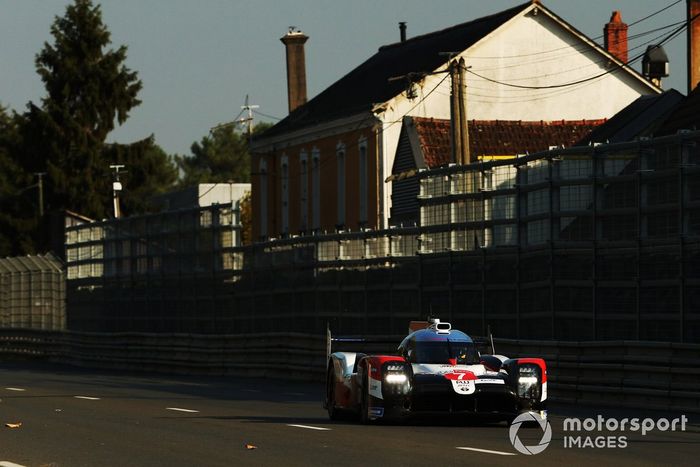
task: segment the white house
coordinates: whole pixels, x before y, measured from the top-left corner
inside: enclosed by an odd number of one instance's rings
[[[610,117],[641,95],[660,93],[660,89],[623,62],[627,57],[626,27],[617,11],[605,29],[607,50],[581,33],[538,1],[531,1],[501,12],[438,31],[381,47],[377,53],[314,98],[290,110],[289,115],[254,142],[252,193],[254,218],[254,238],[322,229],[367,227],[384,228],[390,216],[391,184],[385,182],[393,166],[403,119],[407,116],[450,119],[450,81],[447,71],[452,59],[463,58],[466,64],[466,113],[469,120],[547,121],[562,120],[597,120]],[[291,63],[287,66],[299,70],[299,64]]]

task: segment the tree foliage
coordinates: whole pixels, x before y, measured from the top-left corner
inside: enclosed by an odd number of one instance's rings
[[[22,135],[27,143],[23,165],[26,171],[47,171],[47,209],[70,209],[90,217],[103,218],[108,212],[111,182],[108,162],[103,153],[105,139],[116,123],[126,122],[130,110],[140,103],[137,97],[142,85],[136,74],[125,66],[126,46],[108,50],[111,41],[109,32],[103,23],[100,6],[93,6],[91,0],[76,0],[66,8],[65,16],[56,18],[51,28],[54,44],[46,43],[36,57],[36,69],[44,84],[47,93],[39,106],[29,103]]]
[[[215,129],[208,135],[202,138],[200,142],[193,143],[191,147],[192,156],[176,156],[176,162],[181,172],[180,186],[189,186],[201,183],[220,183],[229,182],[246,183],[250,182],[250,168],[251,162],[249,150],[249,139],[247,134],[241,132],[233,125],[226,125]],[[253,135],[271,127],[269,123],[259,123],[254,127]]]
[[[133,215],[150,211],[149,198],[174,186],[177,176],[177,169],[172,159],[156,145],[153,136],[131,144],[106,144],[106,139],[115,126],[126,121],[131,110],[140,104],[138,97],[142,84],[135,72],[125,66],[127,47],[111,48],[111,35],[102,20],[101,9],[89,0],[73,0],[62,17],[56,17],[51,28],[52,42],[44,44],[35,58],[36,69],[47,92],[39,103],[29,102],[24,114],[10,113],[0,106],[0,255],[13,255],[46,251],[49,244],[49,216],[68,210],[99,220],[111,214],[112,177],[109,164],[125,164],[128,172],[123,177],[122,209],[126,214]],[[44,217],[39,216],[37,173],[43,173]]]
[[[124,189],[120,196],[120,204],[124,215],[130,215],[151,212],[158,208],[151,200],[152,195],[160,194],[174,187],[177,180],[177,169],[171,158],[155,142],[154,135],[143,140],[127,145],[116,144],[108,146],[105,151],[105,157],[113,163],[126,166],[126,171],[120,178],[123,184]]]
[[[247,191],[240,201],[239,205],[240,209],[241,237],[241,243],[244,245],[248,245],[252,244],[252,226],[253,218],[252,207],[251,192]]]
[[[31,196],[36,186],[32,181],[32,175],[23,171],[16,161],[17,155],[21,149],[19,128],[17,115],[9,113],[0,105],[0,257],[14,254],[18,251],[32,251],[33,240],[32,234],[37,224],[37,210],[33,202],[36,198]]]

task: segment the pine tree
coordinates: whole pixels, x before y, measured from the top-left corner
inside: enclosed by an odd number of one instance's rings
[[[69,209],[94,218],[104,218],[109,211],[111,193],[110,162],[104,156],[104,141],[116,122],[123,124],[128,117],[129,111],[140,103],[137,97],[142,85],[136,73],[125,66],[126,46],[107,50],[111,42],[110,34],[103,22],[100,7],[92,4],[91,0],[77,0],[67,7],[64,17],[57,17],[51,28],[54,44],[46,43],[36,58],[36,68],[45,86],[47,93],[40,106],[29,103],[23,127],[25,154],[22,164],[27,172],[46,171],[46,196],[47,210]]]
[[[191,147],[192,156],[176,156],[175,160],[182,173],[180,186],[189,186],[201,183],[223,183],[227,182],[246,183],[250,181],[250,170],[251,160],[249,152],[249,141],[248,136],[240,132],[232,125],[227,125],[215,129],[208,135],[202,138],[200,142],[194,142]],[[255,126],[253,133],[254,135],[272,126],[267,123],[260,123]]]
[[[0,257],[13,255],[17,252],[33,252],[31,232],[36,228],[37,220],[37,210],[33,203],[36,198],[32,197],[33,185],[30,175],[21,170],[15,161],[20,149],[20,142],[17,116],[8,114],[4,108],[0,105]]]
[[[121,177],[123,188],[120,198],[120,204],[123,214],[127,216],[152,212],[160,208],[152,200],[153,195],[160,194],[174,187],[178,173],[177,168],[169,156],[155,142],[153,135],[148,138],[128,145],[118,144],[107,145],[104,154],[106,159],[116,164],[125,165],[126,171]]]

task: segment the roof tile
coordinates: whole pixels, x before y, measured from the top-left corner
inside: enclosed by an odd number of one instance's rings
[[[595,120],[520,121],[484,120],[472,120],[468,122],[471,157],[494,156],[514,156],[518,154],[531,153],[548,150],[550,146],[573,146],[606,120]],[[424,155],[426,164],[430,169],[451,163],[450,120],[416,117],[412,117]]]

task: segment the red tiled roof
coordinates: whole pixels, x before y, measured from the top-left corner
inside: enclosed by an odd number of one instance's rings
[[[550,146],[571,146],[582,139],[598,126],[607,120],[582,120],[534,121],[472,120],[468,122],[470,149],[473,158],[484,156],[500,156],[530,153],[548,150]],[[450,130],[450,120],[416,117],[412,117],[424,155],[426,165],[431,168],[451,163]]]

